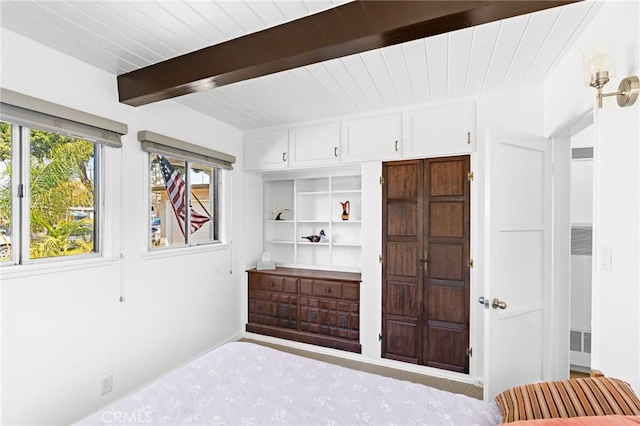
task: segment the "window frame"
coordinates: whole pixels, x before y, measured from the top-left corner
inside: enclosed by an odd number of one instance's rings
[[[0,267],[62,262],[72,259],[76,260],[99,257],[103,256],[102,238],[104,227],[102,210],[104,209],[104,197],[102,179],[104,180],[103,145],[92,141],[94,152],[93,156],[94,170],[92,175],[94,187],[93,196],[93,252],[64,256],[55,256],[34,258],[30,258],[31,240],[31,178],[30,174],[31,166],[31,130],[43,130],[36,128],[1,120],[11,126],[11,156],[12,172],[10,177],[11,181],[11,226],[10,230],[11,240],[11,253],[8,260],[0,262]],[[67,136],[62,133],[44,130],[49,133]],[[87,140],[80,137],[75,138],[79,140]]]
[[[121,136],[128,134],[128,128],[126,124],[13,91],[0,87],[0,121],[11,125],[11,165],[12,165],[10,190],[11,214],[11,254],[8,260],[0,262],[0,267],[13,266],[19,268],[11,271],[20,271],[23,265],[67,264],[72,265],[87,259],[105,258],[105,249],[113,249],[104,239],[106,227],[107,208],[106,195],[107,160],[109,156],[105,147],[122,148]],[[60,256],[30,258],[31,233],[30,229],[31,201],[31,130],[42,131],[93,143],[93,203],[92,252]]]
[[[137,135],[143,151],[147,153],[145,161],[146,165],[147,199],[147,224],[151,222],[152,187],[151,180],[151,155],[160,155],[179,160],[185,161],[185,169],[189,171],[191,163],[212,167],[215,171],[216,180],[212,178],[208,188],[214,191],[215,197],[209,198],[216,200],[215,208],[212,214],[214,233],[211,241],[194,244],[185,243],[181,246],[154,247],[151,243],[151,233],[147,231],[145,242],[147,254],[159,253],[165,250],[191,248],[199,246],[217,247],[225,244],[224,220],[228,216],[222,212],[225,208],[227,193],[224,187],[228,169],[233,171],[233,165],[236,161],[235,156],[199,145],[194,144],[146,130],[140,130]],[[186,186],[190,188],[189,175],[188,171],[184,177]],[[190,191],[186,191],[185,206],[189,205]],[[189,229],[189,220],[185,224],[185,229]],[[186,235],[184,241],[189,241]],[[185,217],[190,218],[190,214]]]
[[[223,179],[224,168],[217,163],[214,163],[191,158],[185,152],[181,155],[170,154],[165,151],[156,149],[150,147],[143,150],[147,153],[146,157],[147,169],[146,179],[148,183],[147,212],[147,223],[151,224],[152,216],[151,212],[152,202],[153,184],[151,178],[152,156],[163,156],[169,159],[174,159],[184,161],[186,171],[192,170],[192,164],[210,167],[213,172],[210,179],[208,191],[211,209],[211,222],[209,241],[194,242],[190,241],[191,237],[191,233],[187,232],[184,235],[184,245],[153,246],[151,239],[151,233],[148,233],[146,242],[147,252],[151,254],[158,253],[167,250],[176,250],[207,246],[216,246],[224,244],[221,231],[220,214],[220,210],[224,204],[221,200]],[[191,209],[185,209],[185,220],[184,229],[189,229],[190,225]],[[184,182],[186,188],[191,188],[190,173],[186,172],[183,176]],[[185,206],[191,206],[191,191],[185,189]]]

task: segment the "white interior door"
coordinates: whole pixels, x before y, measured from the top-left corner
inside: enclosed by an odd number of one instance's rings
[[[485,131],[483,144],[485,167],[484,195],[485,199],[484,220],[485,231],[484,246],[486,261],[484,272],[484,293],[485,355],[484,395],[486,400],[491,400],[503,390],[526,383],[547,380],[550,362],[551,286],[552,201],[551,194],[551,140],[541,137],[499,129]]]

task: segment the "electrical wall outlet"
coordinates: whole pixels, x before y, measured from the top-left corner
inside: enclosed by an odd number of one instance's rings
[[[105,395],[113,390],[113,374],[109,374],[109,375],[102,378],[101,381],[101,395]]]

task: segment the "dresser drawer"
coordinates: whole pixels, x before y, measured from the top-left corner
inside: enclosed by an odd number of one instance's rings
[[[342,300],[349,300],[359,302],[360,300],[360,287],[359,283],[349,282],[344,282],[342,288]]]
[[[300,294],[304,295],[336,299],[359,301],[359,286],[357,283],[334,281],[302,279],[300,281]]]
[[[301,279],[300,282],[300,294],[305,295],[329,298],[334,298],[338,299],[342,298],[342,282],[332,281]]]
[[[298,279],[276,275],[256,274],[249,274],[249,291],[263,290],[266,291],[283,292],[297,294],[298,290]]]

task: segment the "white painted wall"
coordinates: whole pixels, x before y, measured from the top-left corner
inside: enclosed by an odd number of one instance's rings
[[[577,159],[572,161],[571,168],[571,193],[570,197],[571,223],[575,225],[588,225],[592,224],[593,218],[593,159]]]
[[[591,330],[592,284],[591,271],[592,273],[592,256],[584,255],[571,255],[571,314],[570,329],[577,330],[587,331]]]
[[[581,224],[588,225],[592,224],[593,220],[593,159],[573,159],[571,165],[570,214],[571,223],[579,225]],[[571,148],[576,148],[593,147],[595,136],[595,126],[590,126],[571,138]]]
[[[14,266],[1,268],[2,336],[2,424],[68,424],[206,351],[241,334],[244,318],[239,308],[244,302],[241,290],[244,276],[243,219],[240,214],[235,221],[232,214],[243,211],[242,132],[172,101],[135,108],[118,103],[116,77],[3,29],[0,86],[39,98],[127,123],[130,131],[123,139],[123,148],[106,150],[106,202],[105,257],[92,261],[74,261],[30,267]],[[144,129],[237,155],[236,171],[224,173],[226,203],[223,214],[225,242],[233,239],[232,250],[228,244],[201,249],[173,250],[151,255],[146,252],[149,226],[147,154],[142,152],[136,134]],[[100,379],[111,372],[114,377],[114,391],[101,398],[99,390]],[[118,301],[122,287],[125,302]]]
[[[591,287],[592,255],[571,255],[571,313],[570,328],[573,330],[590,331],[591,327],[592,285]],[[591,226],[593,219],[593,159],[572,159],[571,164],[570,210],[571,225]],[[571,148],[592,147],[595,136],[594,126],[590,126],[571,138]],[[589,356],[583,355],[578,356],[571,353],[571,364],[589,367],[584,361],[589,359]]]
[[[382,330],[382,266],[379,261],[379,256],[382,252],[382,187],[379,180],[382,175],[382,162],[370,162],[362,164],[362,207],[363,211],[362,224],[362,273],[360,327],[360,337],[363,357],[373,360],[381,359],[381,343],[378,337]]]
[[[595,188],[594,199],[594,257],[592,323],[593,329],[592,352],[592,368],[599,369],[608,376],[618,377],[630,383],[636,392],[640,391],[640,294],[640,231],[638,225],[640,214],[640,175],[638,169],[640,154],[639,146],[640,134],[640,105],[622,109],[617,106],[614,99],[606,99],[604,108],[595,110],[595,148],[594,171]],[[639,4],[634,1],[602,2],[600,10],[545,83],[545,133],[552,134],[595,104],[595,91],[583,85],[582,54],[587,48],[598,43],[612,43],[615,48],[617,76],[605,87],[605,91],[615,91],[621,76],[640,74]],[[602,268],[605,249],[611,250],[611,268]]]
[[[543,92],[541,85],[534,85],[479,95],[478,100],[478,129],[495,126],[503,128],[536,135],[544,135]]]

